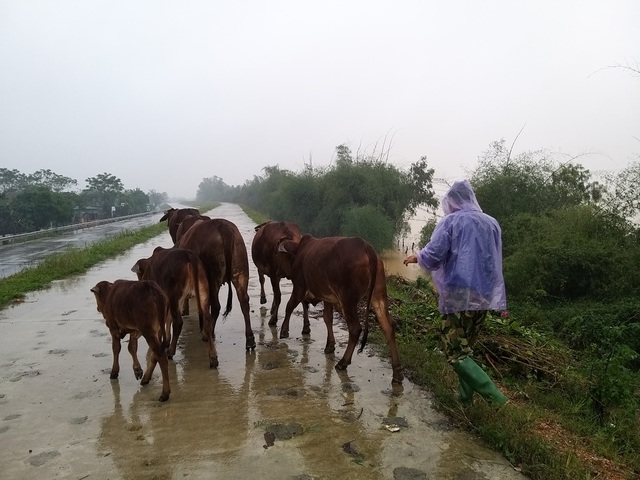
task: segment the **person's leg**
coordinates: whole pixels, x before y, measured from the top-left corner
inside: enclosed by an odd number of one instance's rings
[[[453,365],[462,360],[472,353],[465,331],[465,323],[469,324],[473,323],[465,320],[464,312],[460,313],[443,314],[442,318],[441,331],[442,349],[446,356],[449,363]],[[459,401],[462,403],[472,403],[474,391],[458,374],[459,380]]]
[[[443,350],[448,360],[458,375],[460,382],[460,401],[464,403],[472,402],[473,392],[477,392],[490,403],[501,405],[507,402],[507,398],[500,392],[487,375],[472,359],[472,347],[475,343],[479,330],[484,322],[486,311],[464,311],[448,314],[444,314],[442,320],[442,334]]]

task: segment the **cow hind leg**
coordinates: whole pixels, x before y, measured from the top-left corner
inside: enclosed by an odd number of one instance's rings
[[[323,310],[323,319],[325,323],[327,330],[327,340],[324,352],[326,354],[335,353],[335,339],[333,331],[333,305],[325,302]],[[303,309],[305,304],[308,311],[308,303],[303,301]],[[308,322],[308,316],[307,319]]]
[[[175,355],[177,348],[177,342],[182,330],[183,326],[183,320],[178,307],[178,303],[172,303],[170,310],[170,314],[168,317],[167,323],[168,323],[172,320],[172,335],[168,332],[170,332],[169,326],[167,324],[166,330],[166,335],[171,338],[166,339],[170,341],[170,345],[167,351],[167,358],[171,359]]]
[[[302,335],[309,335],[311,332],[310,328],[310,324],[308,314],[309,302],[304,301],[302,302],[303,306],[303,324]]]
[[[245,324],[246,349],[251,350],[255,349],[256,345],[254,334],[252,330],[250,319],[250,309],[248,291],[248,275],[242,275],[233,278],[232,282],[235,288],[237,297],[240,304]]]
[[[215,345],[214,337],[213,332],[213,320],[210,314],[206,310],[203,314],[203,333],[207,338],[208,348],[209,364],[210,368],[217,368],[219,364],[217,352]]]
[[[121,350],[121,341],[120,336],[118,332],[112,331],[112,342],[113,362],[111,371],[110,376],[111,379],[116,379],[118,378],[120,366],[119,365],[119,354]]]
[[[160,364],[163,386],[159,401],[163,402],[168,400],[171,391],[170,389],[168,369],[168,361],[166,353],[160,341],[156,335],[150,335],[148,334],[144,336],[150,348],[151,353],[147,368],[141,381],[141,385],[147,385],[150,381],[152,375],[155,368],[156,364]]]
[[[264,304],[267,303],[266,294],[264,289],[264,285],[265,281],[264,274],[259,269],[258,271],[258,276],[260,287],[260,304]]]
[[[182,311],[182,316],[189,316],[190,314],[189,301],[189,297],[188,297],[184,299],[182,303],[182,308],[181,313]]]
[[[373,306],[374,310],[378,319],[378,322],[384,335],[390,351],[392,370],[393,372],[392,383],[397,384],[401,384],[403,380],[403,376],[395,337],[395,324],[391,319],[388,313],[388,308],[385,302],[374,301]]]
[[[132,358],[133,362],[133,369],[135,377],[138,380],[143,377],[143,371],[138,359],[137,355],[138,345],[138,339],[141,335],[138,333],[131,333],[129,337],[128,350]]]
[[[273,300],[270,313],[270,319],[268,323],[269,326],[276,326],[278,317],[278,311],[281,301],[280,279],[275,275],[271,278],[271,282],[273,293]]]
[[[221,309],[221,305],[218,296],[219,291],[219,287],[210,290],[211,316],[210,334],[212,339],[215,339],[215,330],[218,318],[220,314]],[[200,325],[202,337],[202,341],[208,342],[208,338],[209,338],[205,332],[205,326],[204,327],[205,322],[203,317],[201,317],[200,320],[201,321]],[[210,328],[208,325],[206,328]]]
[[[362,329],[357,313],[357,308],[355,307],[346,307],[344,312],[345,319],[347,323],[349,335],[348,346],[341,360],[337,364],[335,368],[339,370],[345,370],[351,363],[352,356],[361,333]]]

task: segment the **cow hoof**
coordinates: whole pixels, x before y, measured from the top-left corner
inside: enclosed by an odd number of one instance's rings
[[[219,364],[217,355],[216,357],[212,358],[210,358],[210,368],[217,368]]]
[[[171,360],[173,358],[173,354],[167,353],[167,359]]]
[[[335,369],[337,370],[341,370],[339,371],[345,370],[347,369],[347,365],[341,361],[340,361],[336,364]]]
[[[260,300],[260,304],[264,304],[267,303],[266,295],[265,297],[262,297],[261,295]]]
[[[335,352],[335,345],[330,345],[332,346],[326,346],[324,350],[325,355],[326,354],[330,354]]]
[[[161,402],[164,402],[168,400],[170,395],[170,394],[166,393],[168,394],[163,393],[159,398],[160,403]]]
[[[141,369],[139,370],[134,369],[134,374],[136,379],[138,380],[142,378],[143,378],[143,371]]]
[[[273,317],[269,320],[268,325],[271,326],[276,326],[277,324],[277,318],[273,318]]]
[[[280,333],[279,338],[283,339],[284,338],[289,338],[289,332],[287,331],[281,330]]]
[[[142,379],[140,383],[141,385],[145,385],[149,384],[150,380],[151,379],[147,379],[143,378]]]
[[[110,375],[110,379],[117,379],[118,377],[118,373],[111,373]]]
[[[310,328],[304,328],[301,333],[303,334],[301,335],[310,335],[311,331],[310,332]]]

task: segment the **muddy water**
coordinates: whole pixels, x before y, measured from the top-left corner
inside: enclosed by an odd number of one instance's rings
[[[279,479],[523,479],[501,456],[483,447],[477,440],[451,427],[447,419],[432,409],[429,394],[405,379],[402,389],[392,390],[390,364],[369,352],[355,356],[347,372],[336,372],[334,365],[345,349],[347,336],[341,325],[336,325],[337,356],[323,354],[326,331],[318,311],[313,310],[312,334],[304,339],[299,333],[303,326],[300,317],[292,319],[290,339],[279,340],[277,329],[267,326],[266,309],[258,304],[258,280],[253,269],[250,287],[252,322],[258,345],[254,352],[245,352],[243,324],[238,303],[224,322],[218,321],[216,342],[220,361],[218,369],[209,369],[205,344],[201,341],[195,316],[187,318],[174,360],[170,362],[171,398],[167,403],[158,402],[161,386],[159,370],[145,388],[135,380],[126,348],[122,348],[120,379],[113,381],[108,378],[112,360],[110,337],[89,290],[99,279],[134,278],[130,268],[137,259],[149,256],[154,246],[171,246],[168,232],[73,279],[57,282],[48,290],[29,295],[25,303],[0,312],[0,477],[10,479],[241,479],[250,478]],[[253,235],[253,223],[235,205],[223,205],[208,215],[227,218],[237,224],[249,245]],[[284,284],[283,299],[285,303],[292,286]]]

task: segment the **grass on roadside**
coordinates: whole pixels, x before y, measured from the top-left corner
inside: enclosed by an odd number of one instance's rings
[[[22,299],[26,293],[47,287],[52,281],[83,273],[99,262],[113,257],[126,251],[136,245],[167,231],[167,223],[163,222],[134,231],[125,231],[103,241],[97,242],[83,249],[74,248],[62,253],[54,254],[48,257],[36,266],[22,271],[0,280],[0,308]]]
[[[397,322],[396,339],[405,374],[413,383],[426,387],[433,394],[436,407],[446,414],[457,424],[473,432],[502,454],[515,466],[532,479],[556,480],[605,478],[610,480],[638,479],[639,452],[613,448],[611,444],[622,441],[614,435],[637,435],[632,426],[626,433],[620,429],[612,436],[602,429],[587,412],[588,395],[585,378],[580,373],[580,364],[562,344],[518,325],[515,321],[489,317],[475,350],[476,359],[512,401],[497,412],[477,396],[473,405],[464,407],[457,401],[458,387],[457,377],[440,352],[439,328],[440,316],[437,310],[437,297],[425,279],[411,282],[391,276],[387,281],[391,315]],[[385,341],[379,329],[374,329],[370,338],[382,352],[388,355]],[[634,445],[635,439],[629,438],[624,445]]]

